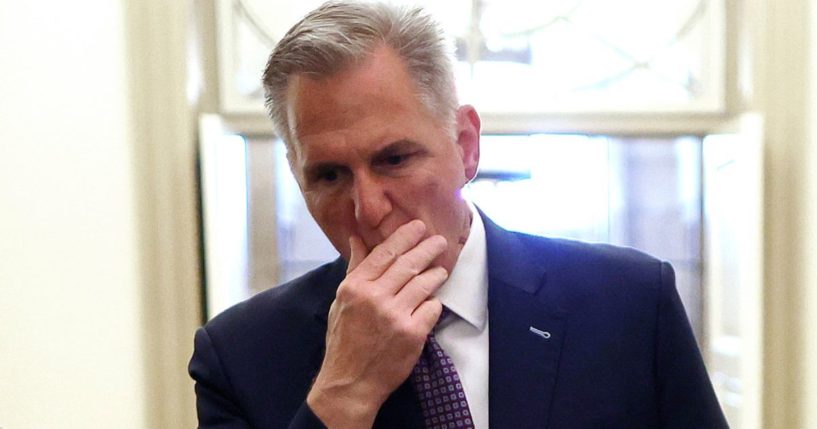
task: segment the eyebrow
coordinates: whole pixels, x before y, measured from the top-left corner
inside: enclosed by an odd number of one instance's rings
[[[390,143],[376,151],[372,157],[373,160],[380,159],[399,153],[409,152],[418,150],[422,148],[420,144],[412,140],[404,138]]]
[[[390,143],[375,151],[370,158],[369,162],[379,160],[396,154],[415,151],[422,149],[422,146],[414,140],[403,138]],[[327,170],[336,169],[343,169],[347,167],[342,164],[331,162],[321,162],[319,161],[312,164],[307,164],[304,169],[306,177],[313,177],[318,174]]]

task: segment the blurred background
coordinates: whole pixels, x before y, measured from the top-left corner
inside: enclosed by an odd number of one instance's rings
[[[222,309],[337,256],[311,220],[286,165],[283,149],[264,114],[260,75],[274,42],[317,1],[208,0],[28,1],[0,0],[0,428],[176,428],[196,425],[192,382],[185,373],[195,329]],[[733,428],[817,428],[817,173],[817,33],[817,2],[809,0],[553,0],[407,1],[427,7],[445,27],[455,48],[459,99],[475,106],[483,118],[482,168],[464,193],[506,229],[636,247],[671,262],[677,271],[678,286],[724,410]]]

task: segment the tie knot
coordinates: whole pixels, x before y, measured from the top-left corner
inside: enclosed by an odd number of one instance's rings
[[[435,326],[435,329],[440,327],[444,322],[444,321],[452,315],[452,311],[447,307],[443,305],[442,311]]]

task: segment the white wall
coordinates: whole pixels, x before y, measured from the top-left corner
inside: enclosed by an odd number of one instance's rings
[[[184,101],[162,98],[162,94],[184,94],[184,88],[164,88],[150,83],[143,75],[150,52],[136,52],[150,45],[177,46],[163,39],[172,32],[153,32],[151,43],[138,41],[146,15],[133,12],[145,4],[163,4],[160,0],[0,1],[0,297],[0,428],[127,428],[192,426],[192,395],[184,372],[197,316],[196,237],[192,159],[177,159],[172,144],[192,145],[184,115],[171,116],[176,122],[157,128],[146,112],[160,104],[165,110]],[[174,241],[172,232],[162,241],[153,236],[166,229],[160,219],[174,219],[185,224],[183,239]],[[175,187],[186,187],[179,201],[192,202],[179,211],[180,202],[170,202],[164,177],[170,172],[176,176]],[[173,250],[187,260],[177,264],[169,257],[163,267],[155,261]],[[172,86],[184,81],[183,71],[163,78]],[[176,282],[175,289],[164,287],[158,276]],[[184,55],[158,60],[184,64]],[[174,412],[160,409],[166,403],[183,411]],[[150,152],[170,141],[166,152]],[[164,386],[158,379],[172,380],[175,387]],[[168,139],[178,129],[185,138]]]
[[[817,24],[817,0],[754,0],[747,2],[756,8],[747,25],[756,30],[756,56],[758,67],[756,92],[758,104],[766,119],[765,271],[764,358],[764,427],[778,429],[817,427],[817,287],[817,134],[817,39],[812,30]]]
[[[106,427],[135,428],[145,426],[141,325],[135,201],[132,164],[133,142],[128,115],[122,7],[118,2],[101,0],[79,4],[75,2],[9,1],[0,5],[0,50],[3,54],[0,85],[0,306],[0,428],[51,427]]]
[[[808,224],[803,234],[808,261],[804,265],[806,272],[804,280],[805,289],[805,316],[803,322],[805,338],[802,339],[805,346],[803,352],[803,360],[807,369],[804,379],[804,394],[801,399],[800,408],[806,410],[802,427],[817,428],[817,30],[817,2],[811,0],[807,28],[811,29],[808,40],[811,51],[809,62],[810,84],[806,95],[809,102],[807,120],[809,136],[806,147],[806,190],[804,195]]]

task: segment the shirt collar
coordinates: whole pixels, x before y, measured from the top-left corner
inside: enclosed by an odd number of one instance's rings
[[[445,306],[458,316],[480,330],[484,328],[487,318],[488,282],[486,242],[484,225],[479,213],[471,202],[466,201],[471,213],[472,220],[469,234],[452,271],[448,279],[435,294]]]

